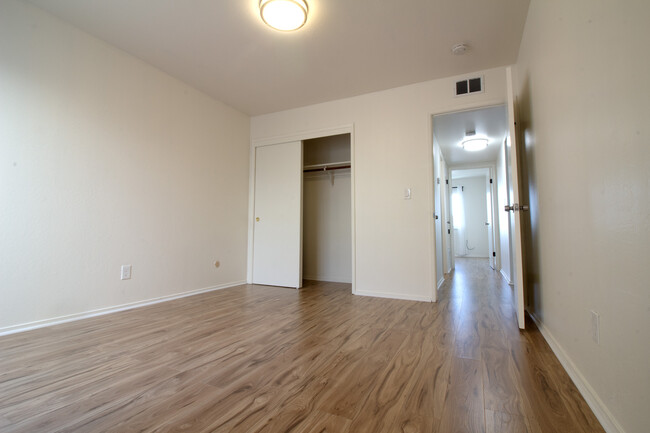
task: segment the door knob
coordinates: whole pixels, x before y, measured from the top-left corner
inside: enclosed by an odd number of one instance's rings
[[[260,220],[260,218],[258,217],[256,217],[256,221],[259,222]]]
[[[510,206],[508,205],[505,206],[504,209],[506,212],[511,211],[528,211],[529,209],[530,208],[526,205],[519,205],[518,203],[514,203],[514,204]]]

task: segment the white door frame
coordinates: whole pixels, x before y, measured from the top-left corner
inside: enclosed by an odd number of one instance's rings
[[[452,267],[451,259],[450,255],[451,249],[450,241],[451,237],[451,215],[449,191],[449,170],[446,162],[440,153],[441,167],[441,202],[442,234],[443,274],[449,273]],[[445,232],[449,229],[449,237]]]
[[[256,139],[252,140],[249,152],[249,196],[248,219],[248,239],[247,262],[247,283],[252,285],[253,267],[253,259],[255,204],[255,150],[257,147],[294,141],[302,141],[311,139],[344,134],[350,134],[351,181],[351,257],[352,261],[351,266],[351,277],[352,294],[356,293],[356,214],[355,181],[355,156],[354,123],[342,126],[301,132],[294,133],[282,136],[268,137]]]
[[[436,265],[436,254],[435,247],[436,243],[435,232],[435,222],[433,217],[435,210],[435,196],[434,198],[435,189],[433,183],[435,181],[434,174],[434,163],[432,154],[428,171],[429,183],[429,190],[428,194],[429,198],[429,205],[431,218],[429,226],[429,239],[431,262],[431,279],[432,283],[431,292],[432,301],[437,302],[437,290],[436,288],[438,279]],[[452,110],[430,113],[428,119],[428,135],[430,138],[430,145],[432,150],[434,143],[433,118],[439,115],[450,114],[487,108],[506,105],[507,103],[506,94],[504,98],[491,100],[478,104],[469,104]],[[453,217],[450,212],[452,224],[452,237],[450,241],[452,248],[452,255],[451,259],[452,265],[452,271],[455,266],[455,262],[453,246]],[[484,168],[486,165],[472,167],[468,166],[450,167],[447,162],[447,169],[450,170],[460,168]],[[496,255],[500,255],[500,250],[498,250]],[[499,246],[494,247],[499,248]]]
[[[500,259],[501,261],[500,242],[500,230],[498,222],[499,210],[497,191],[497,176],[496,165],[490,168],[489,176],[494,182],[490,184],[491,212],[492,231],[493,241],[493,251],[496,255],[495,260],[494,258],[495,270],[500,272],[501,266]]]

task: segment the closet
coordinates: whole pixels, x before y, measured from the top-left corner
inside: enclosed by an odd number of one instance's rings
[[[352,283],[352,209],[351,134],[345,133],[299,141],[259,145],[255,147],[254,162],[254,196],[252,222],[252,238],[250,262],[250,280],[255,284],[301,288],[303,279],[311,280]]]
[[[304,280],[311,280],[350,283],[352,279],[351,234],[351,134],[337,135],[312,139],[303,141],[303,197],[302,274]]]

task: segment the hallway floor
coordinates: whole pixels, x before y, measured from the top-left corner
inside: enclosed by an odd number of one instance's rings
[[[483,417],[487,432],[599,432],[603,429],[533,322],[526,316],[526,331],[520,331],[517,325],[513,291],[500,274],[489,267],[487,259],[455,258],[456,269],[445,281],[439,292],[440,303],[450,312],[449,323],[455,331],[450,394],[455,394],[454,376],[465,383],[458,398],[448,397],[449,404],[467,409],[467,424],[457,417],[449,416],[448,406],[444,412],[439,432],[480,431]]]
[[[119,432],[142,431],[235,432],[442,432],[531,432],[590,433],[604,431],[532,322],[524,333],[516,327],[510,286],[481,259],[458,259],[456,272],[444,282],[437,304],[353,296],[349,284],[308,282],[302,290],[250,285],[221,290],[95,318],[0,337],[0,432]]]

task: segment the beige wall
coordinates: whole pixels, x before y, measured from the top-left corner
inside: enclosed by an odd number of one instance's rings
[[[518,59],[518,100],[525,137],[531,216],[528,245],[532,311],[542,323],[551,341],[588,386],[594,400],[603,405],[608,429],[639,433],[647,432],[650,425],[650,273],[648,247],[650,242],[650,58],[648,54],[650,3],[646,0],[624,1],[585,0],[564,1],[534,0],[531,4]],[[601,316],[600,345],[592,341],[590,330],[592,309]]]
[[[249,118],[128,55],[28,5],[8,0],[0,2],[0,300],[0,329],[35,321],[44,320],[210,287],[230,284],[245,280],[247,220]],[[120,265],[133,265],[133,279],[120,282]],[[222,261],[219,270],[213,266],[215,260]]]
[[[253,141],[290,136],[294,137],[311,132],[353,124],[354,131],[356,254],[356,293],[424,300],[430,300],[433,292],[435,258],[433,253],[432,146],[431,115],[468,108],[505,103],[505,75],[503,67],[480,72],[485,76],[485,93],[460,97],[454,97],[455,77],[428,82],[251,118],[251,137]],[[404,188],[412,188],[412,200],[403,200]]]

